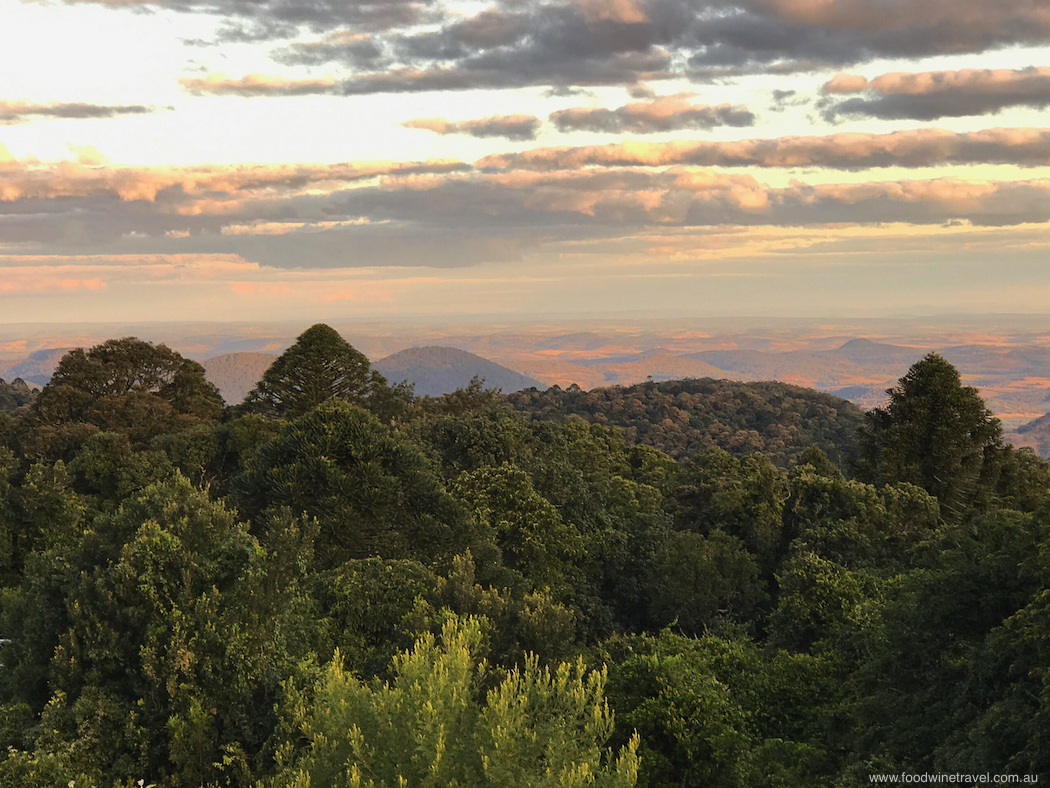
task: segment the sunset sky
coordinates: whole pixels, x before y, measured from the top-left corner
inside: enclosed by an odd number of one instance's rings
[[[875,315],[948,312],[1048,312],[1050,294],[1050,0],[587,0],[442,3],[438,0],[106,0],[69,3],[0,1],[0,321],[287,319],[469,315]]]

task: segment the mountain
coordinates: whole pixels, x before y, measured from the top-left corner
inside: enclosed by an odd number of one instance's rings
[[[612,384],[629,385],[639,383],[651,378],[656,381],[673,380],[685,378],[725,378],[724,371],[710,364],[657,349],[649,352],[630,357],[614,357],[592,367],[601,370],[604,374],[606,385]]]
[[[924,355],[923,351],[913,348],[903,347],[877,342],[862,338],[856,338],[848,341],[838,348],[824,352],[829,357],[842,359],[851,363],[861,365],[902,365],[906,368],[917,361]]]
[[[36,351],[30,354],[28,358],[12,366],[3,369],[4,376],[11,379],[17,378],[43,386],[48,383],[55,368],[63,356],[69,352],[70,348],[49,348]]]
[[[1004,433],[1004,439],[1016,448],[1026,447],[1033,449],[1041,458],[1050,459],[1050,412],[1034,420],[1022,425],[1011,431]]]
[[[253,352],[236,352],[213,357],[202,362],[208,380],[216,385],[227,404],[235,404],[241,402],[260,380],[277,356],[269,353]]]
[[[415,385],[415,393],[420,396],[438,396],[466,387],[474,376],[484,379],[485,387],[502,389],[506,393],[528,388],[543,388],[538,381],[476,355],[456,348],[431,346],[410,348],[399,352],[373,363],[373,367],[384,375],[391,384],[406,381]]]

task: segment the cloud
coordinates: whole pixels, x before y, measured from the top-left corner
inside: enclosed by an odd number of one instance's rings
[[[192,167],[91,167],[71,162],[61,162],[49,165],[0,160],[0,202],[22,199],[53,199],[65,197],[100,196],[116,197],[124,201],[161,202],[164,210],[187,215],[199,212],[200,205],[212,198],[235,205],[236,200],[302,192],[308,190],[335,190],[343,186],[389,174],[444,173],[469,168],[464,163],[452,160],[433,160],[425,162],[356,162],[325,165],[316,164],[262,165],[207,165]]]
[[[1050,159],[1050,129],[993,129],[964,135],[935,130],[878,135],[851,134],[726,142],[625,143],[574,148],[549,148],[485,158],[473,166],[458,162],[351,162],[328,165],[314,164],[187,167],[124,167],[64,161],[47,164],[0,158],[0,252],[8,257],[120,258],[126,268],[50,271],[49,287],[70,283],[133,281],[201,281],[228,265],[250,265],[285,271],[402,267],[453,268],[490,263],[513,263],[562,245],[651,233],[656,228],[784,227],[869,226],[886,223],[936,227],[958,221],[974,226],[1009,226],[1050,221],[1050,180],[1040,178],[1012,181],[947,178],[807,183],[803,178],[771,185],[754,172],[713,169],[733,166],[810,167],[928,166],[931,162],[1002,161],[1036,164]],[[231,269],[222,281],[255,282],[254,275]]]
[[[579,10],[586,22],[593,24],[605,21],[611,21],[623,24],[640,24],[650,21],[641,6],[632,0],[573,0],[572,4]]]
[[[668,166],[675,165],[741,167],[825,167],[849,170],[858,170],[877,167],[921,167],[978,164],[1008,164],[1024,166],[1044,166],[1050,158],[1050,129],[999,128],[975,132],[959,133],[938,129],[918,129],[885,134],[855,133],[730,141],[674,141],[659,143],[632,141],[612,144],[574,147],[544,147],[523,152],[486,156],[475,163],[480,168],[548,170],[576,169],[592,166]]]
[[[156,112],[157,108],[140,105],[110,106],[76,102],[71,103],[49,102],[42,104],[25,101],[0,100],[0,125],[8,125],[24,123],[37,118],[62,119],[88,119],[109,118],[126,115],[138,115]]]
[[[1009,46],[1045,44],[1050,36],[1050,12],[1043,4],[1029,0],[1005,0],[991,4],[980,0],[783,0],[742,0],[734,3],[704,3],[710,13],[691,35],[692,43],[699,47],[691,59],[691,66],[717,75],[719,69],[750,70],[759,65],[822,64],[826,65],[859,63],[881,57],[922,57],[943,54],[977,53]]]
[[[108,158],[102,155],[94,146],[88,145],[79,146],[72,143],[67,143],[68,149],[76,155],[76,163],[87,166],[100,166],[109,162]]]
[[[404,127],[428,130],[441,135],[456,134],[463,134],[479,138],[499,137],[517,141],[534,140],[542,123],[535,115],[514,114],[512,115],[494,115],[479,119],[459,121],[450,121],[444,118],[418,118],[401,123]]]
[[[469,17],[437,0],[319,0],[307,4],[285,0],[92,0],[117,8],[161,8],[221,16],[220,41],[273,41],[278,63],[340,66],[349,71],[340,84],[345,94],[536,86],[629,85],[689,74],[698,79],[715,79],[726,74],[784,72],[859,64],[878,58],[909,58],[976,53],[1013,46],[1050,44],[1050,10],[1037,0],[644,0],[557,0],[515,3],[499,0]]]
[[[708,130],[717,126],[745,127],[754,125],[755,117],[746,107],[727,104],[713,106],[690,103],[689,99],[696,94],[681,93],[677,95],[659,97],[651,101],[630,103],[615,109],[577,107],[552,112],[549,119],[562,131],[585,131],[615,133],[637,133],[641,134],[690,129]]]
[[[186,92],[197,95],[231,95],[247,97],[264,96],[293,96],[317,94],[329,94],[335,92],[336,81],[334,77],[327,76],[319,78],[297,79],[288,79],[277,76],[256,73],[246,75],[238,79],[233,79],[222,73],[213,73],[200,77],[179,77],[178,82]]]
[[[189,13],[207,13],[225,17],[227,22],[219,32],[220,41],[258,41],[293,37],[300,27],[315,31],[325,31],[341,27],[366,32],[387,31],[440,20],[445,17],[438,0],[318,0],[308,3],[282,0],[92,0],[101,4],[117,8],[162,8]]]
[[[823,111],[825,118],[832,121],[841,116],[865,116],[888,120],[906,119],[925,120],[996,113],[1006,108],[1023,106],[1042,109],[1050,105],[1050,67],[1032,67],[1018,70],[998,69],[967,69],[955,71],[905,72],[887,73],[870,80],[858,75],[839,74],[822,86],[825,96],[864,92],[869,95],[837,101],[825,98]]]

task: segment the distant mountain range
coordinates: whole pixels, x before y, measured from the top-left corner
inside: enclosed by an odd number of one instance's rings
[[[1015,442],[1035,440],[1017,429],[1050,410],[1050,317],[993,316],[963,319],[798,321],[755,320],[557,321],[546,323],[454,323],[424,327],[406,323],[345,324],[332,326],[375,363],[391,381],[414,380],[418,394],[435,394],[467,384],[474,374],[508,393],[523,387],[578,386],[584,390],[654,381],[709,378],[748,381],[774,380],[839,395],[866,409],[885,403],[885,392],[923,355],[936,350],[959,369],[965,384],[975,386]],[[30,386],[46,384],[63,354],[71,347],[89,347],[109,337],[134,336],[165,344],[186,356],[201,361],[228,403],[239,403],[272,361],[305,326],[289,324],[181,324],[0,326],[0,378],[25,380]]]
[[[202,362],[208,380],[218,388],[224,400],[230,405],[240,403],[262,378],[266,371],[278,356],[270,353],[254,352],[236,352],[213,357]]]
[[[439,396],[466,387],[474,376],[484,379],[485,388],[495,388],[507,393],[529,388],[547,388],[538,381],[474,354],[451,347],[433,346],[409,348],[372,363],[373,367],[385,376],[391,384],[407,381],[413,384],[417,396]]]
[[[23,360],[10,366],[0,368],[0,372],[6,379],[11,380],[18,378],[26,382],[42,386],[48,383],[58,363],[65,354],[69,352],[70,348],[49,348],[35,351]]]

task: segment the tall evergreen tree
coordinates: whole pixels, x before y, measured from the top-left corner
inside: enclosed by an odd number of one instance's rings
[[[931,353],[915,364],[894,388],[887,390],[890,400],[887,406],[870,411],[861,434],[863,453],[861,468],[871,480],[879,483],[908,482],[922,487],[937,498],[945,519],[959,521],[994,487],[999,462],[1004,450],[1000,422],[993,417],[975,388],[962,385],[958,370],[940,355]]]
[[[350,345],[332,328],[324,324],[316,324],[301,334],[293,345],[274,361],[254,390],[244,400],[249,410],[271,417],[299,417],[332,397],[361,405],[378,390],[386,390],[386,381],[380,373],[371,370],[368,358]]]

